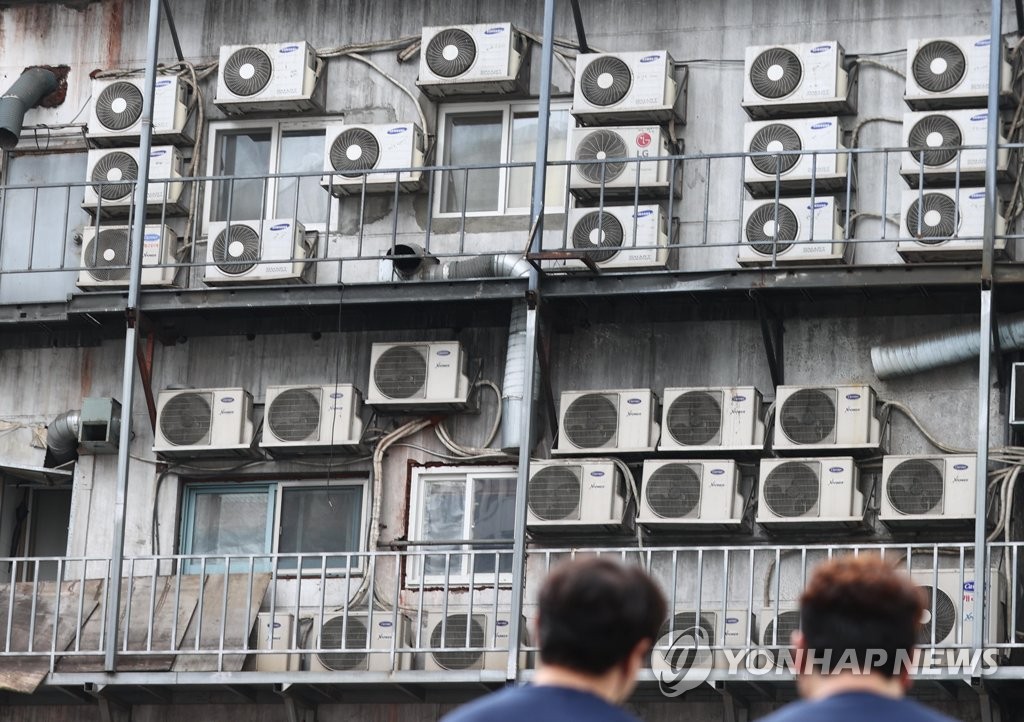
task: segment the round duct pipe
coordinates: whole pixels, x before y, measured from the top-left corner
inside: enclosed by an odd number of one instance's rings
[[[43,98],[57,89],[58,81],[54,73],[43,68],[28,68],[0,99],[0,149],[11,150],[16,146],[19,140],[25,114]]]
[[[67,411],[57,416],[47,427],[47,447],[54,458],[64,460],[72,458],[77,451],[79,442],[80,418],[80,411],[76,409]]]

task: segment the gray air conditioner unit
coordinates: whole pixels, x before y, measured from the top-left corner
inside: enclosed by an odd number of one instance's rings
[[[678,606],[671,618],[665,620],[659,630],[651,651],[651,668],[656,672],[666,672],[678,674],[684,661],[689,661],[694,672],[708,668],[729,669],[729,660],[723,649],[745,649],[756,643],[755,630],[755,620],[747,610],[730,608],[724,611],[721,604],[707,604],[700,612],[699,619],[696,609]],[[694,654],[692,661],[685,659],[688,654]],[[711,647],[720,648],[714,651]]]
[[[986,146],[989,120],[987,110],[981,109],[904,113],[902,146],[908,149],[901,153],[900,173],[911,188],[918,188],[923,178],[924,185],[966,186],[983,183],[986,166]],[[996,169],[999,180],[1006,180],[1015,174],[1010,162],[1010,150],[1004,146],[1008,142],[1001,126],[998,135],[999,148],[996,155]]]
[[[327,384],[308,386],[268,386],[266,393],[266,405],[263,434],[260,446],[271,450],[275,455],[328,453],[333,450],[353,452],[363,450],[360,443],[363,427],[361,416],[362,408],[362,393],[350,384]]]
[[[142,127],[143,79],[139,77],[114,80],[93,80],[91,96],[93,100],[87,134],[91,143],[96,146],[138,146]],[[187,94],[185,84],[179,77],[158,75],[156,79],[153,106],[152,140],[154,144],[190,145],[192,141],[186,133],[187,113]]]
[[[634,452],[643,453],[654,451],[658,441],[660,410],[658,397],[649,389],[615,389],[617,390],[569,391],[561,393],[559,434],[557,444],[552,453],[561,455],[570,454],[583,455],[626,453]]]
[[[847,185],[849,156],[842,142],[842,132],[838,117],[827,117],[751,122],[744,124],[744,147],[749,154],[744,169],[744,184],[753,197],[775,197],[777,184],[783,193],[809,193],[813,187],[815,194],[844,190]]]
[[[991,38],[986,36],[959,36],[940,38],[908,39],[906,56],[907,62],[905,102],[914,110],[945,109],[961,107],[986,108],[989,87]],[[1005,43],[1001,43],[1000,104],[1005,107],[1017,102],[1013,72]]]
[[[418,125],[409,122],[383,125],[333,125],[328,127],[324,147],[324,169],[328,174],[321,177],[321,185],[335,196],[356,195],[363,193],[394,192],[396,183],[400,191],[409,192],[419,190],[423,173],[419,169],[424,163],[424,136]],[[392,168],[395,172],[385,172]]]
[[[471,613],[451,606],[444,612],[430,613],[428,619],[423,642],[428,649],[424,661],[424,670],[429,671],[456,671],[479,670],[504,671],[507,665],[511,614],[499,608],[496,612],[491,605],[482,605]],[[527,667],[528,654],[520,653],[520,667]],[[528,643],[524,622],[522,637],[524,644]]]
[[[786,198],[743,201],[742,241],[736,260],[742,266],[799,265],[838,264],[846,263],[849,247],[845,241],[835,197],[828,196],[812,198]]]
[[[730,451],[755,451],[763,448],[765,429],[763,418],[761,393],[754,387],[671,387],[664,390],[662,429],[659,451],[683,452]]]
[[[425,342],[374,343],[371,349],[370,370],[367,403],[379,411],[416,412],[434,410],[465,410],[468,406],[470,384],[466,371],[468,359],[461,344],[453,341]]]
[[[913,569],[910,573],[912,580],[924,592],[926,600],[921,627],[918,633],[917,647],[927,647],[934,646],[969,647],[974,643],[974,620],[976,611],[975,594],[976,588],[972,557],[965,557],[966,570],[962,573],[959,568]],[[983,647],[1006,642],[1006,617],[1009,595],[1006,575],[991,569],[985,596],[988,608],[985,618],[985,638]]]
[[[857,487],[858,472],[853,459],[849,457],[805,459],[763,459],[760,464],[757,523],[768,530],[785,531],[829,528],[862,527],[865,515],[864,496]]]
[[[550,265],[553,270],[589,270],[583,258],[591,259],[598,269],[612,271],[665,269],[669,259],[667,244],[667,226],[664,214],[659,205],[609,206],[601,208],[571,208],[567,219],[566,250],[580,257],[551,261]],[[562,250],[561,241],[552,239],[544,247],[549,250]]]
[[[157,419],[153,451],[163,458],[179,459],[205,456],[216,457],[251,456],[253,443],[253,400],[251,394],[241,388],[214,388],[207,389],[167,390],[159,392],[157,400]]]
[[[135,200],[135,184],[138,179],[139,161],[137,148],[93,149],[88,152],[87,179],[91,183],[85,187],[82,208],[88,212],[106,217],[128,217]],[[150,151],[149,182],[147,186],[146,211],[153,214],[174,214],[183,211],[182,155],[174,146],[157,146]]]
[[[214,102],[224,113],[241,113],[271,111],[299,111],[317,109],[322,105],[314,96],[322,64],[312,46],[303,41],[272,44],[221,46],[219,53],[219,72]]]
[[[605,459],[583,459],[574,461],[558,460],[531,463],[527,497],[528,512],[527,526],[534,533],[579,533],[587,531],[621,531],[624,525],[626,509],[625,484],[621,474],[613,461]]]
[[[129,285],[132,227],[125,225],[112,226],[102,225],[98,226],[90,225],[83,229],[83,239],[81,255],[81,268],[76,285],[82,290],[88,291],[115,288],[125,288]],[[141,285],[148,287],[170,287],[175,285],[177,272],[176,264],[177,236],[169,226],[149,225],[144,227],[141,278]]]
[[[404,614],[385,610],[376,610],[369,613],[362,611],[350,611],[334,614],[325,613],[323,617],[316,617],[310,638],[314,640],[315,648],[309,655],[309,670],[319,672],[349,672],[356,671],[389,672],[397,670],[410,669],[412,655],[407,650],[413,646],[412,624]]]
[[[649,160],[655,158],[664,158],[675,154],[666,133],[656,126],[624,126],[597,128],[574,128],[570,130],[570,154],[573,161],[570,177],[570,189],[575,196],[581,199],[620,198],[632,201],[635,197],[661,199],[666,198],[671,190],[675,198],[681,195],[681,162],[672,163],[668,160]]]
[[[575,88],[571,114],[583,123],[597,125],[620,123],[660,123],[669,121],[678,116],[675,109],[679,88],[674,76],[675,65],[671,55],[665,49],[656,51],[581,54],[576,57]]]
[[[859,385],[816,387],[782,386],[777,388],[773,450],[781,452],[816,450],[877,450],[880,446],[880,421],[876,415],[876,395],[871,387]]]
[[[416,83],[423,93],[434,99],[463,95],[525,94],[528,87],[529,53],[525,38],[508,23],[422,27],[419,73]]]
[[[984,229],[984,212],[986,192],[982,186],[956,189],[905,190],[902,194],[901,231],[897,251],[906,262],[951,261],[981,261]],[[994,233],[994,251],[997,258],[1005,257],[1007,249],[1006,218],[997,210]]]
[[[977,479],[976,468],[977,464],[975,455],[918,455],[914,456],[887,456],[883,458],[881,485],[881,503],[879,519],[890,527],[934,528],[940,526],[972,524],[975,518],[975,494]]]
[[[744,500],[739,489],[740,474],[735,462],[731,460],[648,460],[644,463],[637,522],[650,529],[706,529],[737,528],[742,523]]]
[[[290,218],[210,223],[206,252],[206,264],[203,281],[208,285],[220,285],[266,283],[300,283],[306,281],[316,268],[305,261],[311,250],[306,247],[305,228],[300,222]]]
[[[743,107],[751,118],[791,117],[805,115],[855,113],[856,106],[845,65],[845,51],[836,40],[788,45],[747,47],[745,54]]]

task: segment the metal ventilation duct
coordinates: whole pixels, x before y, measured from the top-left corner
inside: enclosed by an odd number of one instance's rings
[[[39,67],[27,69],[0,99],[0,148],[10,150],[17,146],[26,112],[33,107],[43,98],[56,90],[58,85],[57,77],[53,72]]]

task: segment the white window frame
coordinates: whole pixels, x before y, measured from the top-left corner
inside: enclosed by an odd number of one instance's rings
[[[483,478],[507,479],[517,477],[517,468],[513,466],[443,466],[439,467],[417,467],[413,469],[410,487],[410,507],[407,539],[411,542],[424,541],[423,527],[425,514],[423,506],[425,499],[425,481],[462,481],[465,485],[463,524],[463,540],[470,540],[473,502],[472,497],[473,481]],[[445,548],[413,545],[409,548],[418,555],[409,560],[406,571],[406,583],[408,587],[425,586],[440,586],[445,584],[446,576],[442,574],[423,574],[423,559],[419,553],[428,554],[432,549],[439,552],[449,550]],[[473,573],[470,568],[465,571],[451,569],[447,579],[448,586],[489,585],[511,585],[513,573]],[[458,549],[473,550],[473,544],[464,544]],[[468,566],[470,557],[466,555],[462,562]],[[507,555],[511,550],[502,549],[502,553]]]
[[[260,129],[270,130],[271,136],[271,143],[268,173],[276,173],[279,166],[283,133],[290,131],[315,130],[323,130],[326,134],[330,125],[343,122],[342,117],[322,117],[318,118],[288,119],[256,119],[213,121],[208,124],[207,137],[207,159],[205,175],[209,177],[217,175],[215,168],[217,160],[218,138],[220,134],[229,134]],[[202,236],[208,237],[209,233],[210,216],[213,204],[213,189],[214,181],[206,180],[203,195]],[[272,211],[277,198],[277,178],[267,178],[263,212],[264,218],[280,217],[274,215]],[[329,219],[338,218],[338,200],[324,189],[323,192],[329,198]],[[326,234],[328,223],[320,221],[310,223],[302,222],[307,230],[315,230]]]
[[[511,164],[512,144],[512,121],[516,113],[539,113],[538,101],[513,101],[508,102],[455,103],[441,105],[438,110],[437,129],[437,150],[435,156],[435,164],[443,167],[448,141],[445,130],[449,116],[502,112],[501,149],[498,164]],[[510,208],[508,204],[508,183],[509,167],[498,168],[499,176],[498,205],[496,209],[477,211],[443,211],[444,189],[443,171],[435,171],[433,182],[433,212],[435,218],[490,217],[505,215],[520,216],[529,215],[530,207]],[[570,136],[572,128],[577,126],[574,118],[570,113],[566,144],[565,157],[556,160],[571,160]],[[570,112],[571,100],[551,101],[551,110]],[[563,213],[568,209],[559,205],[545,209],[546,213]],[[569,166],[564,166],[566,174],[566,186],[569,181]],[[570,207],[573,198],[569,195]]]

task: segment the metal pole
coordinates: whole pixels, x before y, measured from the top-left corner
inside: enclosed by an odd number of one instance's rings
[[[527,486],[533,433],[534,385],[538,328],[539,296],[539,275],[536,267],[531,267],[528,281],[526,322],[523,396],[520,421],[520,442],[517,477],[512,564],[511,614],[506,679],[515,683],[519,674],[519,649],[523,638],[522,615],[525,588],[526,550]],[[530,252],[537,252],[542,245],[544,204],[546,188],[547,158],[553,55],[555,0],[544,0],[542,57],[538,114],[537,147],[531,203],[531,228],[536,228],[531,244]]]
[[[150,0],[148,34],[140,141],[138,159],[138,177],[135,193],[135,210],[133,217],[128,297],[126,310],[127,324],[124,351],[117,475],[113,516],[113,536],[106,611],[104,669],[109,672],[115,672],[121,590],[120,581],[124,554],[126,497],[128,484],[131,425],[135,385],[138,301],[141,281],[142,261],[146,215],[147,190],[152,134],[153,106],[158,50],[160,11],[160,0]]]
[[[571,5],[577,36],[579,48],[581,53],[590,53],[591,51],[588,44],[581,10],[579,0],[571,0]]]
[[[980,351],[978,385],[978,399],[977,478],[975,503],[974,610],[972,648],[976,650],[983,646],[986,625],[988,592],[995,590],[987,590],[986,502],[990,401],[990,373],[992,338],[992,316],[994,289],[993,274],[995,222],[997,211],[997,175],[999,128],[999,97],[1002,43],[1002,0],[991,0],[991,31],[986,161],[983,248],[981,270]]]

